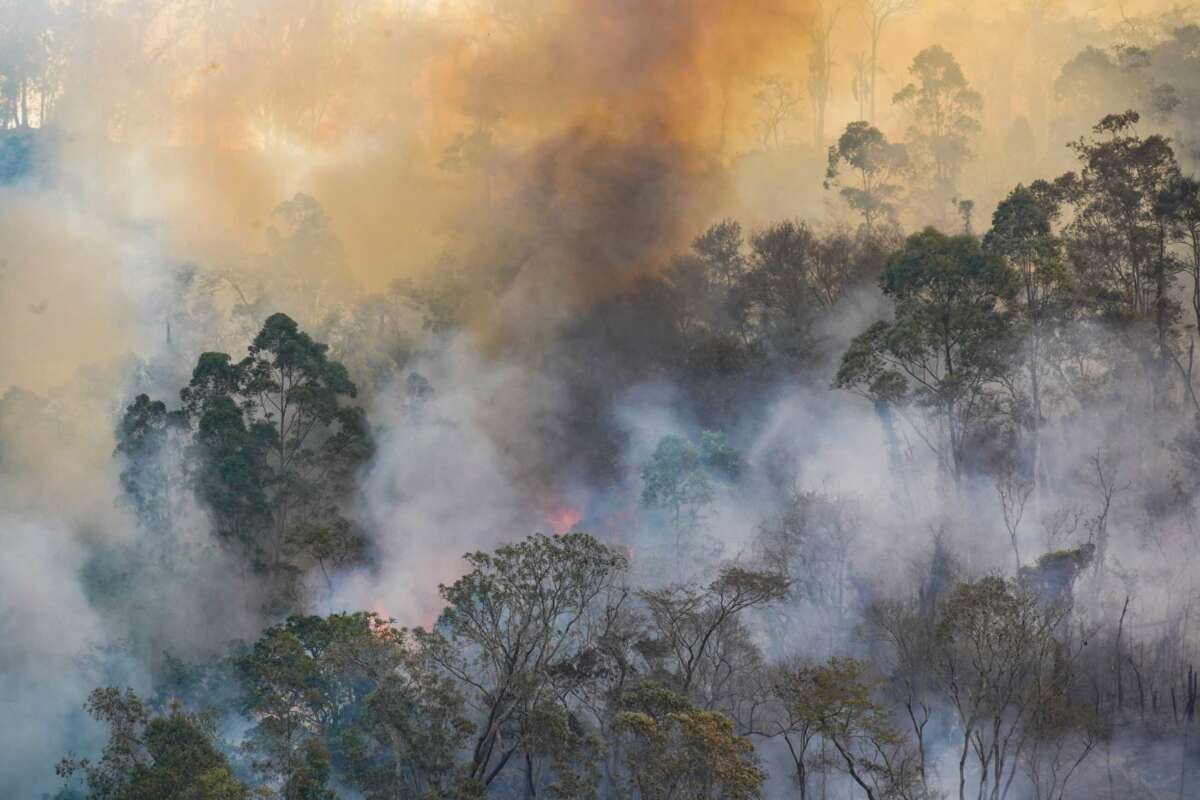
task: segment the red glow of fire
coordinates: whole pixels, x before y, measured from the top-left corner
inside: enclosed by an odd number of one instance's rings
[[[554,532],[559,535],[564,534],[575,529],[578,524],[583,520],[583,515],[580,509],[566,504],[558,504],[545,510],[545,516]]]
[[[369,622],[372,633],[377,637],[381,639],[386,639],[392,634],[393,628],[393,621],[390,615],[381,609],[382,603],[377,602],[372,604],[372,610],[377,616]]]

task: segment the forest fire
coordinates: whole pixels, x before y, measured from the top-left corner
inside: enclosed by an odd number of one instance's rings
[[[943,798],[971,793],[994,800],[1200,800],[1196,605],[1200,436],[1200,0],[12,0],[0,4],[0,750],[0,798],[61,800],[519,798]]]

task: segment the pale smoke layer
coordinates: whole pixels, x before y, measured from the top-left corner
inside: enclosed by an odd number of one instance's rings
[[[463,572],[462,554],[512,541],[514,531],[545,529],[545,521],[536,512],[536,500],[522,491],[514,476],[518,466],[487,430],[500,416],[514,424],[532,418],[555,402],[555,389],[535,374],[501,364],[489,364],[461,338],[434,359],[416,365],[435,387],[433,397],[415,401],[400,383],[380,397],[372,416],[386,432],[379,444],[379,453],[364,479],[362,517],[372,534],[378,560],[369,573],[352,574],[340,586],[336,604],[348,608],[366,608],[396,618],[405,625],[431,624],[440,608],[436,592],[438,583],[451,583]]]
[[[46,759],[65,746],[90,749],[96,742],[84,720],[80,701],[103,674],[87,660],[91,650],[105,645],[104,626],[84,594],[78,576],[85,554],[73,531],[52,519],[29,519],[3,512],[0,519],[6,557],[0,560],[0,635],[5,645],[0,650],[0,707],[4,708],[5,723],[0,734],[0,795],[16,798],[36,796],[36,791],[50,789],[54,783]]]

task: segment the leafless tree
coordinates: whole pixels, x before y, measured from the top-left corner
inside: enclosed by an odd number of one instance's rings
[[[808,85],[809,99],[812,106],[814,130],[814,145],[820,152],[824,146],[826,110],[832,87],[833,54],[832,35],[842,8],[841,5],[827,0],[820,0],[814,10],[815,19],[810,30],[810,43]]]
[[[756,123],[763,147],[772,146],[779,147],[781,132],[795,115],[801,101],[801,94],[791,82],[779,76],[768,76],[760,80],[760,87],[754,97],[758,112],[758,118]]]
[[[1003,521],[1009,536],[1014,555],[1016,573],[1020,572],[1022,564],[1019,546],[1019,529],[1035,485],[1034,481],[1022,474],[1019,469],[1009,465],[1000,470],[994,479],[995,487],[1001,508]]]
[[[879,48],[886,26],[897,17],[914,9],[918,5],[918,0],[864,0],[863,10],[867,25],[870,43],[869,64],[869,87],[867,92],[869,103],[869,119],[873,124],[876,119],[876,111],[877,81],[879,73]]]

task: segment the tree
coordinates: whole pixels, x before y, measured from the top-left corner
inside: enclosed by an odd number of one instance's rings
[[[794,659],[769,667],[767,679],[770,695],[776,705],[767,716],[761,728],[751,732],[770,738],[781,737],[784,741],[795,769],[794,780],[801,800],[809,798],[810,771],[825,767],[818,755],[810,752],[820,739],[815,719],[801,712],[801,688],[793,678],[806,666],[803,661]]]
[[[1071,111],[1071,121],[1078,130],[1114,107],[1136,109],[1143,114],[1164,120],[1181,106],[1178,90],[1188,83],[1182,76],[1171,76],[1175,82],[1157,82],[1155,72],[1171,74],[1172,70],[1159,60],[1168,61],[1172,47],[1169,39],[1159,43],[1154,49],[1161,52],[1155,53],[1134,45],[1119,45],[1109,50],[1088,46],[1064,64],[1054,83],[1055,96]]]
[[[1173,296],[1173,285],[1179,266],[1171,247],[1177,231],[1173,204],[1165,201],[1179,172],[1169,141],[1160,135],[1138,136],[1135,128],[1141,117],[1134,111],[1104,117],[1093,129],[1095,138],[1079,140],[1071,145],[1082,163],[1081,172],[1064,174],[1055,184],[1075,212],[1068,228],[1068,251],[1083,289],[1098,312],[1151,323],[1153,333],[1151,378],[1156,405],[1166,402],[1167,380],[1174,357],[1178,305]]]
[[[870,42],[869,67],[867,74],[869,85],[866,92],[868,98],[869,114],[868,120],[874,125],[876,119],[876,89],[878,76],[880,72],[879,61],[879,50],[885,28],[897,17],[914,9],[917,5],[917,0],[865,0],[863,4]]]
[[[1157,205],[1160,210],[1170,215],[1172,236],[1174,243],[1183,247],[1184,255],[1180,260],[1181,269],[1188,274],[1191,284],[1191,301],[1195,331],[1200,332],[1200,181],[1180,174],[1171,177],[1166,188],[1160,193]],[[1174,360],[1180,368],[1185,387],[1196,411],[1200,414],[1200,399],[1195,392],[1193,381],[1195,358],[1195,337],[1189,337],[1186,369],[1177,355]]]
[[[813,635],[839,637],[847,631],[847,618],[854,606],[853,576],[850,559],[854,543],[861,530],[862,514],[855,502],[819,492],[794,490],[780,513],[767,519],[760,527],[756,543],[759,559],[789,578],[788,601],[771,614],[771,639],[777,648],[790,648],[813,640]],[[802,632],[797,625],[798,608],[818,612],[816,619],[808,618],[817,630],[805,626]],[[836,647],[835,640],[828,645]]]
[[[336,676],[326,667],[323,657],[333,638],[333,628],[343,620],[332,618],[328,621],[314,617],[292,617],[284,625],[268,628],[250,650],[236,659],[237,672],[243,690],[242,709],[254,722],[243,747],[256,757],[254,766],[266,779],[277,781],[286,800],[302,800],[321,771],[320,765],[327,757],[321,737],[329,734],[351,699],[340,691]]]
[[[117,431],[115,453],[124,460],[120,478],[125,497],[141,522],[148,530],[170,530],[174,509],[184,482],[178,462],[179,442],[186,421],[179,412],[169,412],[162,401],[151,401],[147,395],[140,393],[126,409]]]
[[[151,713],[133,691],[107,687],[92,691],[85,706],[91,716],[107,725],[110,735],[98,762],[66,756],[56,767],[56,772],[68,782],[77,773],[82,774],[88,797],[94,800],[159,800],[164,797],[185,800],[250,800],[251,791],[235,778],[217,745],[214,716],[189,714],[176,707],[161,715]]]
[[[674,259],[665,276],[670,289],[669,302],[673,307],[676,330],[685,341],[685,346],[694,347],[696,342],[706,337],[743,334],[746,324],[745,300],[738,288],[744,280],[746,260],[743,250],[743,234],[741,226],[735,220],[724,220],[712,226],[692,242],[690,253]]]
[[[992,577],[958,585],[947,600],[937,629],[936,672],[940,686],[955,710],[962,741],[959,753],[959,798],[965,798],[966,762],[973,752],[979,771],[979,792],[997,800],[1005,795],[1031,737],[1034,713],[1056,693],[1070,690],[1069,661],[1056,636],[1071,606],[1061,601],[1049,602],[1015,582]]]
[[[939,219],[944,215],[945,203],[957,195],[957,182],[963,167],[972,155],[971,141],[981,130],[979,115],[982,109],[982,97],[968,83],[956,59],[942,47],[936,45],[919,52],[909,69],[914,80],[894,95],[894,102],[907,108],[912,120],[907,132],[909,151],[913,159],[915,173],[927,177],[933,209]]]
[[[765,776],[758,766],[752,742],[735,734],[732,721],[720,713],[696,709],[681,695],[654,683],[646,683],[626,691],[621,698],[621,710],[615,715],[614,726],[627,775],[625,791],[644,800],[667,800],[678,796],[727,800],[750,800],[761,797],[761,789]]]
[[[420,637],[370,612],[289,618],[284,624],[267,629],[253,647],[233,659],[242,689],[242,710],[253,722],[244,746],[255,758],[254,766],[267,778],[279,785],[284,798],[321,798],[336,765],[344,781],[372,800],[391,800],[398,797],[442,797],[465,783],[458,755],[474,727],[464,715],[464,699],[451,677],[443,673]]]
[[[266,231],[265,267],[272,271],[287,293],[286,299],[292,307],[305,310],[300,317],[310,324],[322,322],[328,310],[328,294],[336,283],[345,279],[345,261],[342,244],[333,231],[329,217],[320,203],[310,195],[299,193],[280,204],[272,211],[271,222]]]
[[[998,206],[993,215],[992,226],[983,240],[984,249],[1005,259],[1019,277],[1021,360],[1027,379],[1031,405],[1029,425],[1032,437],[1032,463],[1033,485],[1035,490],[1041,480],[1040,433],[1044,418],[1043,389],[1048,368],[1046,342],[1067,322],[1074,286],[1065,263],[1062,244],[1051,226],[1060,213],[1054,188],[1043,182],[1037,182],[1030,187],[1018,186]]]
[[[825,187],[839,186],[841,195],[852,209],[862,215],[864,228],[868,236],[872,234],[877,223],[881,221],[895,223],[896,203],[902,191],[902,185],[897,181],[904,175],[908,165],[908,155],[905,146],[890,143],[882,132],[867,122],[851,122],[834,146],[829,148]],[[839,167],[843,164],[852,171],[856,179],[853,184],[843,184],[840,179]]]
[[[814,19],[809,29],[810,49],[808,60],[808,93],[812,107],[814,129],[813,142],[818,151],[825,146],[825,124],[827,107],[832,87],[833,59],[833,34],[841,9],[841,5],[831,5],[827,0],[816,4],[814,11]]]
[[[780,133],[794,116],[802,100],[801,94],[790,81],[778,76],[769,76],[760,80],[760,85],[753,98],[758,111],[756,126],[759,130],[760,140],[763,147],[771,146],[778,148],[780,144]]]
[[[359,637],[359,647],[337,653],[336,658],[352,665],[373,664],[364,671],[374,689],[365,699],[365,729],[387,756],[380,759],[378,748],[353,748],[363,756],[354,774],[357,785],[371,797],[444,797],[463,785],[460,753],[476,728],[466,716],[465,699],[452,677],[441,670],[427,647],[409,632],[376,622],[373,626],[374,641]],[[380,657],[364,659],[362,652],[379,651]]]
[[[715,497],[715,480],[735,481],[741,475],[742,465],[740,456],[729,444],[724,435],[718,432],[704,431],[698,446],[680,435],[664,435],[642,470],[643,489],[640,500],[645,507],[668,510],[675,539],[675,556],[681,557],[683,536],[697,527]]]
[[[1063,800],[1072,781],[1095,748],[1111,735],[1111,723],[1086,704],[1071,696],[1069,688],[1060,681],[1041,687],[1028,723],[1030,743],[1019,753],[1020,765],[1033,789],[1033,800]]]
[[[980,424],[991,421],[995,384],[1005,375],[1010,337],[1009,308],[1016,290],[1016,278],[999,258],[983,251],[975,237],[964,236],[949,237],[931,228],[909,237],[902,250],[893,255],[880,281],[884,294],[895,301],[895,321],[875,323],[854,339],[844,355],[834,385],[861,394],[887,410],[920,412],[920,419],[908,418],[914,429],[956,480],[965,466],[969,433]]]
[[[802,665],[789,675],[786,693],[796,719],[810,728],[837,753],[837,764],[863,791],[869,800],[896,798],[916,800],[925,796],[916,768],[917,760],[900,734],[891,727],[886,709],[871,699],[872,686],[863,677],[863,666],[854,659],[834,658],[822,665]]]
[[[47,0],[26,0],[25,2],[6,4],[0,11],[0,81],[0,117],[4,128],[26,129],[46,125],[53,106],[62,90],[58,70],[65,18],[63,10]]]
[[[583,533],[551,537],[537,534],[515,544],[502,546],[492,554],[477,552],[464,556],[472,570],[450,586],[438,587],[447,604],[434,631],[416,633],[429,649],[432,659],[458,681],[475,715],[476,727],[466,771],[469,780],[481,786],[491,785],[516,756],[533,746],[536,734],[534,710],[560,702],[561,693],[556,678],[568,678],[570,666],[581,652],[590,648],[597,631],[587,624],[591,612],[606,603],[627,563],[625,558]]]
[[[336,800],[336,793],[327,786],[332,774],[331,754],[320,739],[307,739],[301,744],[297,765],[283,786],[281,794],[285,800]]]
[[[348,520],[338,519],[328,523],[300,523],[288,534],[287,545],[291,551],[302,555],[315,562],[326,584],[326,601],[331,605],[334,591],[331,569],[347,567],[361,561],[367,546],[366,540],[355,531]]]
[[[180,394],[184,409],[196,427],[195,443],[199,459],[197,490],[214,514],[222,535],[241,540],[273,572],[287,571],[288,544],[298,544],[323,567],[334,552],[354,552],[349,540],[331,548],[328,535],[322,536],[319,548],[304,534],[315,526],[329,534],[352,538],[352,530],[339,505],[349,493],[355,469],[370,455],[372,445],[362,409],[342,403],[358,393],[343,365],[328,358],[326,345],[314,341],[283,313],[269,317],[251,345],[247,357],[235,363],[224,353],[203,353],[188,385]]]
[[[851,80],[851,93],[857,105],[857,118],[866,121],[869,116],[869,107],[871,86],[870,61],[867,52],[860,52],[854,56],[854,70]]]
[[[711,700],[712,692],[698,694],[697,679],[708,672],[708,661],[720,639],[736,622],[738,615],[750,608],[763,606],[781,600],[788,590],[789,580],[777,572],[747,569],[736,566],[726,566],[706,590],[678,585],[641,592],[640,596],[646,606],[657,649],[662,652],[664,662],[658,669],[678,690],[690,697],[708,695]]]
[[[934,718],[936,681],[934,672],[936,653],[936,626],[939,609],[935,603],[923,602],[919,594],[915,597],[879,600],[864,610],[864,630],[878,648],[873,663],[883,672],[890,700],[900,706],[912,732],[917,762],[917,772],[922,786],[929,787],[927,731]]]
[[[368,611],[324,617],[294,617],[265,631],[252,648],[233,659],[242,688],[242,710],[253,722],[245,743],[261,773],[279,784],[285,797],[319,797],[336,766],[343,781],[371,800],[393,800],[400,797],[443,797],[465,785],[459,753],[474,728],[464,714],[464,699],[452,678],[443,672],[420,637]]]
[[[248,429],[242,410],[229,394],[215,394],[193,413],[195,424],[192,449],[194,469],[193,478],[197,496],[212,513],[216,533],[223,539],[239,543],[256,567],[267,565],[265,545],[270,541],[264,534],[271,529],[271,509],[267,489],[269,470],[266,459],[270,444],[270,431],[264,426]],[[225,374],[232,374],[233,368],[225,354],[204,354],[198,363],[191,383],[215,370]]]

